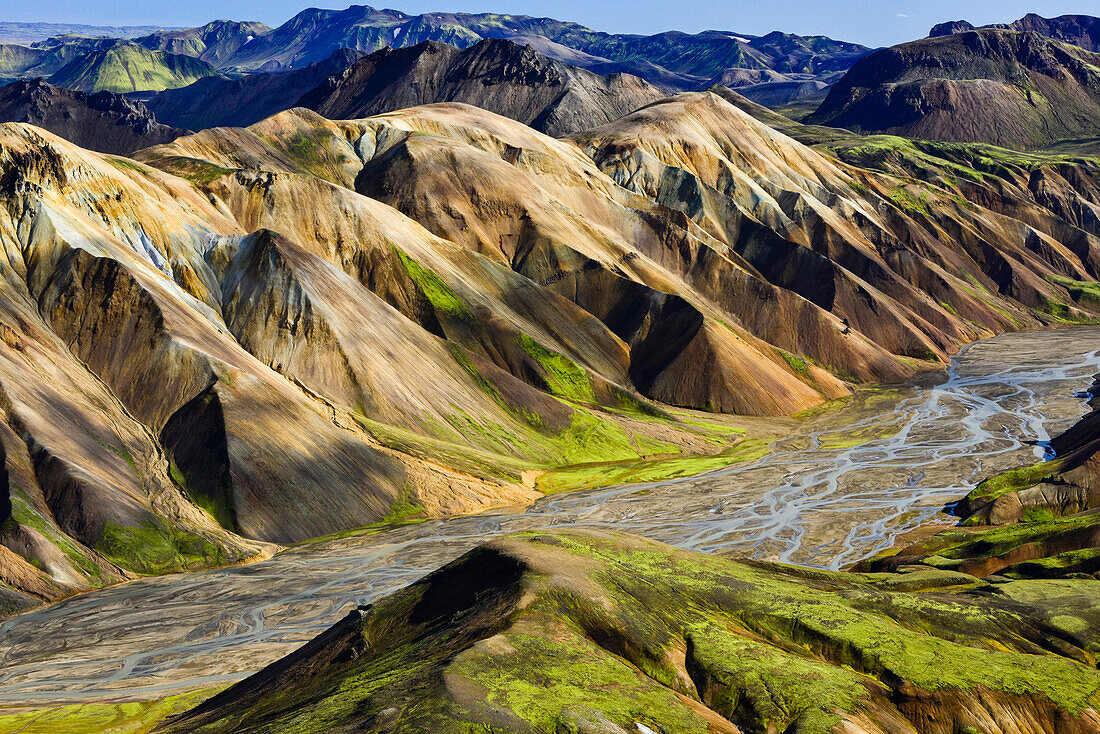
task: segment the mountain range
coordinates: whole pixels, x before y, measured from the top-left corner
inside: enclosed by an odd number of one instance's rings
[[[966,344],[1007,332],[1100,323],[1100,92],[1095,17],[1026,18],[1000,27],[942,24],[929,37],[879,51],[818,36],[666,33],[650,36],[602,33],[554,19],[502,14],[406,13],[359,7],[305,10],[281,26],[219,20],[195,29],[64,29],[103,35],[42,35],[53,28],[0,28],[22,42],[1,44],[0,153],[0,616],[141,577],[253,562],[310,541],[384,532],[391,526],[528,505],[553,493],[680,477],[759,458],[809,415],[910,379],[923,391]],[[499,731],[597,733],[1087,734],[1100,733],[1100,404],[1098,375],[1085,417],[1050,441],[1047,460],[989,475],[951,507],[959,526],[921,529],[843,572],[696,553],[607,529],[534,531],[488,542],[406,588],[362,606],[300,649],[157,727],[160,732]],[[230,661],[206,678],[222,685],[244,669]],[[850,426],[857,443],[880,425]]]

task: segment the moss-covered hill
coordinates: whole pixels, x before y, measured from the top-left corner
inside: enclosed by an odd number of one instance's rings
[[[965,574],[871,575],[820,572],[730,560],[684,551],[622,533],[524,533],[485,545],[407,589],[352,614],[305,647],[164,727],[168,732],[665,732],[832,732],[841,724],[847,732],[1094,732],[1100,730],[1100,673],[1095,668],[1100,646],[1100,589],[1082,584],[1071,593],[1060,582],[1020,581],[993,587]]]

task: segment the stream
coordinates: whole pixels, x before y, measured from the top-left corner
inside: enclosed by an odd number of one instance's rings
[[[186,688],[235,681],[293,650],[344,615],[352,605],[366,603],[413,581],[493,536],[521,530],[561,527],[609,528],[635,533],[689,549],[837,569],[892,546],[897,538],[925,524],[953,522],[942,510],[988,475],[1044,456],[1047,441],[1082,416],[1088,389],[1100,368],[1100,327],[1081,327],[1055,331],[1008,334],[968,346],[942,372],[921,375],[897,389],[865,391],[843,408],[824,412],[774,443],[765,458],[690,477],[547,497],[529,507],[493,514],[424,522],[365,537],[348,538],[291,549],[253,565],[143,579],[76,597],[0,622],[0,706],[154,698]]]

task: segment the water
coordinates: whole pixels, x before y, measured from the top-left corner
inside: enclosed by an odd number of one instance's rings
[[[409,583],[491,537],[516,530],[570,526],[620,529],[692,549],[771,559],[837,569],[892,545],[897,537],[925,523],[950,520],[941,510],[988,474],[1045,456],[1048,439],[1081,416],[1087,388],[1100,367],[1100,329],[1090,327],[1043,333],[1013,334],[974,344],[953,361],[945,375],[925,376],[893,392],[868,394],[773,445],[773,453],[761,460],[687,478],[550,497],[523,511],[424,523],[365,538],[351,538],[284,552],[271,560],[244,567],[145,579],[77,597],[0,624],[0,703],[8,705],[156,697],[170,690],[238,679],[292,650],[343,615],[351,605],[365,603]]]

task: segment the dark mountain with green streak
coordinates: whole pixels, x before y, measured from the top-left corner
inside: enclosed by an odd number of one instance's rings
[[[404,590],[355,611],[306,646],[164,726],[165,732],[511,732],[722,734],[788,732],[805,734],[927,732],[931,734],[1034,732],[1086,733],[1100,727],[1100,673],[1093,662],[1100,647],[1100,593],[1094,582],[1076,582],[1071,591],[1057,582],[988,582],[966,574],[926,568],[891,574],[835,573],[693,553],[619,532],[535,531],[488,543]]]
[[[831,90],[823,103],[807,121],[870,133],[885,133],[936,140],[988,143],[1009,148],[1038,148],[1060,139],[1094,136],[1100,124],[1100,55],[1035,34],[995,29],[983,29],[917,41],[878,51],[859,61]]]

